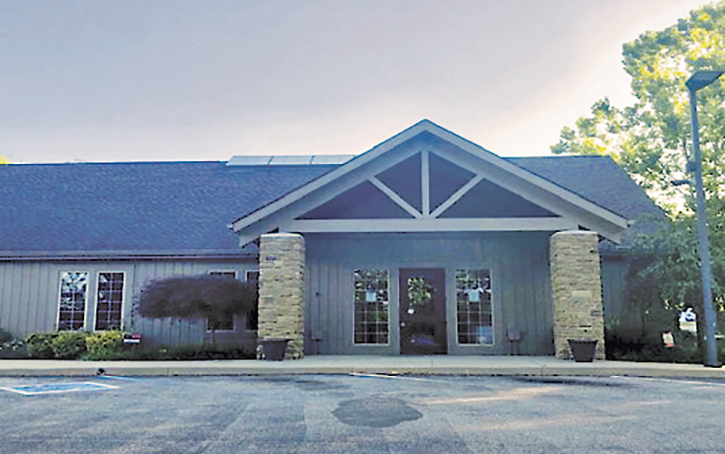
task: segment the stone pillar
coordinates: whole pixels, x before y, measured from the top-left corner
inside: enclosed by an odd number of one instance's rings
[[[260,340],[272,338],[290,338],[285,359],[298,359],[303,357],[304,343],[304,284],[305,250],[304,238],[299,234],[280,233],[263,235],[260,239],[259,267],[260,273],[259,289],[258,336]]]
[[[564,359],[571,358],[567,339],[588,340],[597,340],[596,359],[605,359],[604,330],[600,261],[598,250],[598,236],[595,232],[581,231],[567,231],[552,234],[550,246],[550,266],[552,290],[554,343],[556,357]]]

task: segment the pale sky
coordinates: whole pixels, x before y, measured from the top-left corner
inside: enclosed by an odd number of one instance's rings
[[[659,30],[674,24],[691,10],[710,2],[699,0],[314,0],[252,1],[112,0],[78,1],[0,0],[0,153],[16,163],[94,161],[227,160],[234,155],[360,154],[425,117],[501,156],[548,155],[563,126],[571,125],[604,95],[621,107],[631,104],[630,79],[622,68],[622,46],[647,30]]]

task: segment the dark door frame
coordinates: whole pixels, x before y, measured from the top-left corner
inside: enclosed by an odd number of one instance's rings
[[[444,268],[399,268],[399,277],[400,352],[404,355],[444,354],[448,353],[446,313],[446,272]],[[409,278],[423,278],[430,298],[428,303],[412,303],[408,291]]]

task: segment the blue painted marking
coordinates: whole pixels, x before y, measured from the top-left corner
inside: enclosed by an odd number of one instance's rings
[[[71,382],[67,383],[60,383],[42,384],[11,387],[0,387],[0,389],[28,396],[32,395],[62,393],[71,392],[96,391],[111,389],[116,389],[119,387],[115,386],[90,382]]]
[[[137,379],[133,378],[126,377],[120,376],[101,375],[96,377],[96,378],[103,379],[124,380],[129,381],[137,381]]]

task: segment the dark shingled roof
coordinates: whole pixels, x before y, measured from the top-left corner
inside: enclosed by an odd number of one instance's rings
[[[147,163],[124,163],[25,165],[0,166],[0,251],[163,251],[238,250],[238,237],[226,227],[231,221],[332,169],[334,166],[297,166],[227,167],[225,162],[151,162]]]
[[[633,181],[625,171],[621,168],[608,156],[567,156],[557,157],[537,157],[503,158],[510,162],[577,194],[585,199],[611,211],[629,220],[633,220],[643,215],[663,216],[664,212],[648,197],[642,188]]]
[[[203,251],[238,252],[237,237],[227,228],[227,224],[263,206],[336,167],[327,165],[285,166],[226,166],[226,162],[149,162],[131,163],[27,164],[0,166],[0,251],[6,253],[108,251],[188,253]],[[547,157],[543,158],[507,158],[511,162],[578,194],[592,202],[630,219],[642,213],[662,214],[645,193],[608,157]]]

